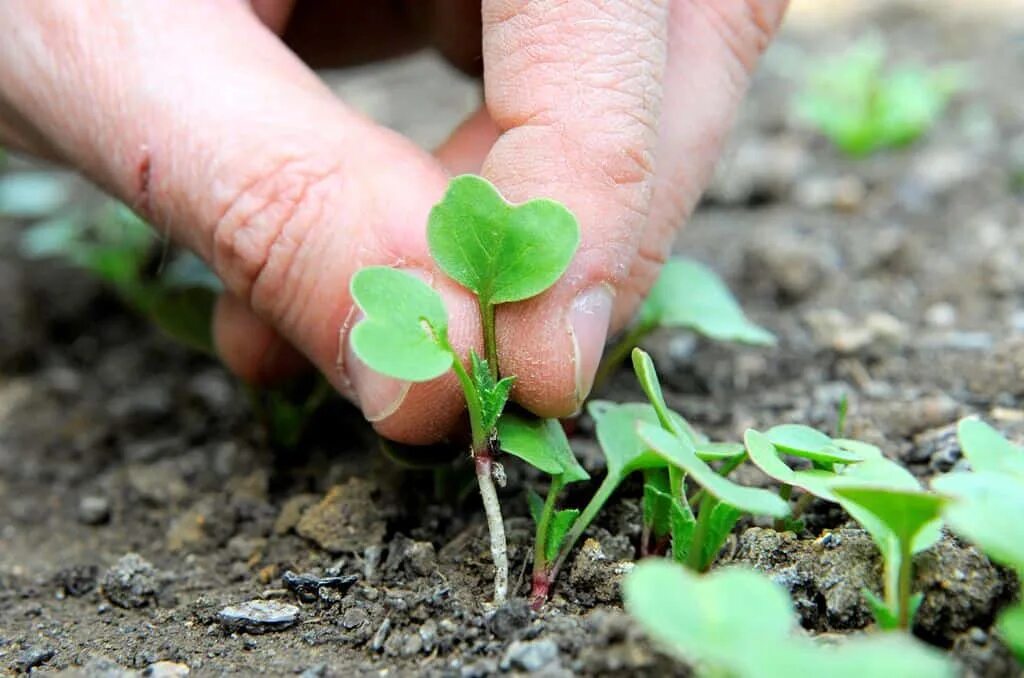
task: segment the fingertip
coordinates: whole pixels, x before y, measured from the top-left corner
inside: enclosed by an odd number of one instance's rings
[[[214,309],[213,333],[216,352],[224,364],[235,374],[245,382],[256,385],[272,385],[292,378],[309,369],[309,364],[306,358],[294,348],[267,324],[254,314],[244,302],[230,294],[221,294]]]

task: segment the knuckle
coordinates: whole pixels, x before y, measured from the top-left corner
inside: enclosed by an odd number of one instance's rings
[[[309,230],[323,216],[328,186],[341,174],[336,164],[286,158],[268,164],[224,190],[213,232],[213,263],[229,289],[258,312],[268,311],[267,304],[282,302],[290,287],[289,281]]]

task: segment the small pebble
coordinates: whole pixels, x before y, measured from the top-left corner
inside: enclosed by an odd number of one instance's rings
[[[80,523],[87,525],[100,525],[109,522],[111,509],[109,500],[105,497],[101,496],[86,496],[81,498],[79,503],[77,516]]]
[[[54,657],[56,652],[53,648],[45,646],[30,646],[21,652],[15,660],[15,667],[18,671],[27,672],[31,669],[42,665]]]
[[[559,653],[558,647],[552,639],[543,639],[532,641],[515,641],[511,643],[502,660],[500,668],[507,669],[511,668],[530,672],[537,671],[556,660]]]
[[[299,610],[297,606],[273,600],[251,600],[235,605],[227,606],[218,612],[217,617],[218,622],[228,630],[258,634],[286,629],[295,624],[298,619]]]

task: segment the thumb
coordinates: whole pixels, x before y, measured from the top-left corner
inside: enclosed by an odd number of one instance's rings
[[[463,405],[454,376],[423,384],[398,384],[376,374],[347,355],[345,331],[355,319],[347,282],[357,269],[371,264],[398,265],[435,282],[451,314],[450,337],[455,348],[466,350],[480,340],[479,318],[472,298],[432,268],[423,228],[431,205],[441,197],[448,178],[436,161],[407,141],[348,110],[241,3],[194,1],[172,3],[3,3],[0,7],[0,32],[9,37],[0,43],[0,96],[77,166],[212,264],[231,296],[222,306],[219,322],[236,325],[264,347],[274,336],[264,323],[320,369],[338,389],[355,399],[383,434],[408,442],[429,442],[448,433],[462,415]]]
[[[486,105],[502,133],[484,163],[483,172],[514,202],[543,196],[560,200],[575,213],[582,229],[580,249],[564,277],[549,291],[525,302],[503,306],[498,312],[498,340],[503,372],[517,375],[516,399],[541,416],[562,416],[577,410],[589,391],[604,347],[617,290],[624,282],[637,250],[647,215],[666,40],[667,10],[665,2],[652,0],[622,0],[618,2],[537,0],[484,0],[483,5],[483,43]]]

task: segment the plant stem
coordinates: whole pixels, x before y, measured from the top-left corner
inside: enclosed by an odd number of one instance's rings
[[[496,342],[495,310],[495,306],[478,297],[480,311],[483,330],[485,350],[485,356],[491,376],[496,380],[499,378],[500,371],[498,362]]]
[[[579,538],[590,524],[618,486],[621,479],[606,475],[601,484],[583,511],[573,524],[562,543],[558,556],[550,571],[549,579],[553,582]]]
[[[779,497],[788,503],[792,495],[792,486],[787,484],[782,484],[779,490]],[[785,526],[785,518],[776,518],[773,522],[773,529],[782,532]]]
[[[908,630],[910,626],[910,605],[912,582],[912,557],[910,540],[901,540],[899,545],[900,557],[900,563],[898,581],[898,604],[899,608],[898,615],[899,629]]]
[[[472,454],[489,532],[492,558],[495,567],[494,588],[494,603],[498,605],[503,604],[507,598],[508,582],[508,561],[506,537],[500,506],[492,476],[492,458],[489,445],[491,432],[483,429],[478,394],[472,380],[457,355],[453,361],[453,368],[463,389],[470,419],[472,436]]]
[[[688,555],[687,566],[694,571],[703,572],[706,568],[703,559],[704,542],[707,537],[713,505],[715,500],[710,493],[705,493],[701,500],[699,512]]]
[[[531,606],[538,610],[546,599],[550,584],[549,563],[546,556],[548,544],[548,533],[555,510],[557,498],[563,487],[561,476],[553,476],[551,484],[537,525],[534,552],[531,598]]]
[[[599,366],[593,383],[592,392],[596,392],[598,388],[604,384],[629,356],[633,348],[637,346],[642,339],[655,328],[649,324],[638,324],[629,328],[624,336],[606,352]]]
[[[501,510],[492,476],[492,458],[486,447],[481,451],[474,451],[475,468],[490,536],[491,554],[495,569],[494,582],[494,605],[501,605],[506,602],[508,589],[508,567],[507,546]]]

